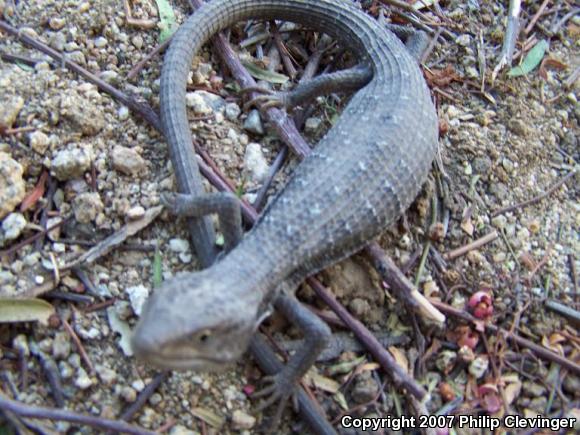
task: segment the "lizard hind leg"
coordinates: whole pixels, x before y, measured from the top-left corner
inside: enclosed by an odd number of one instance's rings
[[[196,217],[202,217],[214,213],[218,214],[220,228],[224,236],[224,252],[228,252],[239,243],[243,235],[241,212],[241,208],[239,200],[234,194],[223,192],[214,193],[199,195],[164,193],[161,197],[161,202],[174,214],[179,216]]]
[[[305,105],[321,95],[327,95],[334,92],[345,93],[354,92],[366,85],[371,80],[373,73],[368,65],[360,64],[354,67],[330,73],[320,75],[312,79],[300,83],[293,89],[289,91],[273,91],[260,88],[250,88],[249,91],[257,91],[263,94],[256,97],[250,100],[244,105],[244,109],[254,106],[259,106],[261,110],[266,110],[273,107],[284,108],[287,112],[291,111],[294,107]]]
[[[407,50],[415,60],[419,61],[423,55],[429,43],[430,39],[426,32],[405,26],[393,24],[386,24],[387,29],[394,33],[397,37],[403,41]]]

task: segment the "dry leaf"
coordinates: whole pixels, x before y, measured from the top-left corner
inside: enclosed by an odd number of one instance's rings
[[[48,178],[48,173],[45,169],[41,175],[36,185],[32,190],[23,200],[20,205],[20,211],[23,212],[29,209],[36,204],[37,201],[44,196],[47,178]]]
[[[340,384],[332,379],[321,375],[317,373],[309,373],[305,376],[305,380],[310,384],[321,390],[334,394],[338,392],[340,388]]]
[[[361,366],[358,371],[360,372],[377,370],[378,369],[381,367],[380,364],[379,364],[375,362],[368,362],[370,363],[366,363]]]
[[[519,397],[522,387],[522,383],[517,374],[513,374],[509,375],[505,375],[500,378],[504,384],[504,396],[508,405],[512,404],[515,400],[515,399]]]
[[[41,299],[32,298],[16,299],[0,298],[0,323],[26,322],[33,321],[38,321],[43,324],[47,324],[50,316],[55,313],[54,307],[49,303]]]
[[[540,75],[544,80],[548,80],[547,73],[547,69],[549,68],[557,70],[565,70],[568,66],[568,65],[556,59],[552,58],[545,58],[541,63],[539,70]]]
[[[212,411],[208,409],[199,407],[196,407],[191,410],[191,412],[194,416],[202,420],[212,427],[218,429],[222,427],[225,422],[225,418],[216,414]]]
[[[116,232],[102,241],[75,260],[63,266],[63,269],[69,269],[82,263],[89,264],[112,251],[117,246],[124,242],[128,238],[134,235],[146,227],[161,213],[163,206],[158,206],[147,210],[143,218],[128,223]]]
[[[429,83],[430,87],[436,87],[443,88],[448,86],[451,82],[460,80],[460,76],[456,72],[452,65],[448,65],[443,69],[435,69],[425,70],[425,74],[427,82]]]
[[[343,393],[339,391],[340,392],[335,393],[333,397],[336,402],[342,409],[346,411],[350,409],[350,406],[349,406]]]
[[[387,348],[394,358],[397,364],[408,374],[409,374],[409,365],[408,360],[404,352],[393,346]]]
[[[126,356],[132,356],[134,353],[131,344],[131,339],[132,333],[131,329],[126,321],[122,320],[118,315],[117,310],[113,307],[108,307],[107,310],[107,315],[110,328],[115,332],[119,333],[120,336],[119,345]]]

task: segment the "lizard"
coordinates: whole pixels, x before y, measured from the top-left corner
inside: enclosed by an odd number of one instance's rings
[[[295,299],[293,292],[305,278],[357,252],[405,212],[418,193],[426,178],[437,148],[438,131],[436,111],[416,60],[397,37],[347,0],[215,0],[199,8],[177,31],[164,60],[161,81],[161,115],[180,189],[186,193],[165,198],[173,212],[198,218],[213,212],[218,212],[226,241],[226,254],[205,270],[180,274],[167,281],[148,299],[132,339],[135,354],[151,364],[170,369],[217,370],[237,361],[247,349],[258,326],[270,313],[273,306],[305,331],[305,343],[276,375],[268,378],[272,384],[256,395],[269,397],[264,406],[280,401],[281,406],[292,396],[296,383],[314,362],[329,339],[331,329]],[[192,159],[179,159],[192,144],[184,102],[187,76],[194,55],[213,34],[239,21],[248,19],[275,19],[293,21],[333,37],[359,57],[359,64],[354,68],[320,76],[299,86],[282,100],[286,103],[299,104],[317,95],[346,89],[357,90],[334,125],[319,142],[314,150],[299,164],[286,184],[265,209],[252,229],[241,237],[239,205],[234,197],[223,194],[191,195],[186,182],[200,176]]]

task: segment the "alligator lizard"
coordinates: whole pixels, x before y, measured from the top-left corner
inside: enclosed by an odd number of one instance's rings
[[[346,79],[339,73],[316,79],[309,85],[310,95],[348,87],[360,87],[336,122],[306,159],[297,167],[286,185],[271,202],[251,231],[219,261],[204,271],[181,274],[166,282],[148,301],[133,338],[136,355],[161,367],[176,369],[215,369],[236,361],[245,351],[256,328],[268,314],[272,304],[307,331],[305,346],[294,355],[265,392],[273,394],[267,402],[288,397],[296,380],[304,374],[327,342],[329,328],[294,300],[292,292],[304,278],[358,251],[402,214],[414,199],[426,177],[437,147],[437,116],[426,85],[416,62],[398,38],[349,2],[340,0],[214,0],[201,8],[184,23],[175,35],[164,61],[161,85],[162,118],[181,192],[189,192],[183,181],[199,177],[196,166],[188,159],[180,159],[191,142],[185,104],[186,81],[193,57],[210,36],[240,20],[253,19],[278,19],[296,22],[332,36],[359,57],[360,66],[346,73]],[[211,198],[204,202],[180,195],[173,204],[184,213],[199,216],[215,205]],[[192,210],[202,203],[203,213]]]

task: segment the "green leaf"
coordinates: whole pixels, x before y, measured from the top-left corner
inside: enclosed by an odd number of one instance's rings
[[[161,285],[163,280],[162,271],[162,257],[159,248],[157,248],[154,255],[154,259],[152,267],[153,275],[153,288],[159,288]]]
[[[175,15],[173,10],[168,0],[156,0],[157,7],[159,12],[161,33],[160,31],[160,42],[163,42],[167,39],[172,36],[175,31],[176,31],[178,26],[175,19]]]
[[[537,67],[541,62],[549,46],[548,40],[541,40],[530,50],[521,64],[513,68],[507,73],[508,77],[516,77],[526,75]]]
[[[263,80],[275,84],[281,84],[285,83],[290,79],[285,75],[274,72],[262,69],[250,62],[242,61],[242,63],[246,68],[252,77],[259,80]]]
[[[0,323],[24,322],[37,321],[46,324],[50,316],[55,313],[54,307],[49,303],[41,299],[33,298],[14,299],[2,298],[0,300]]]

